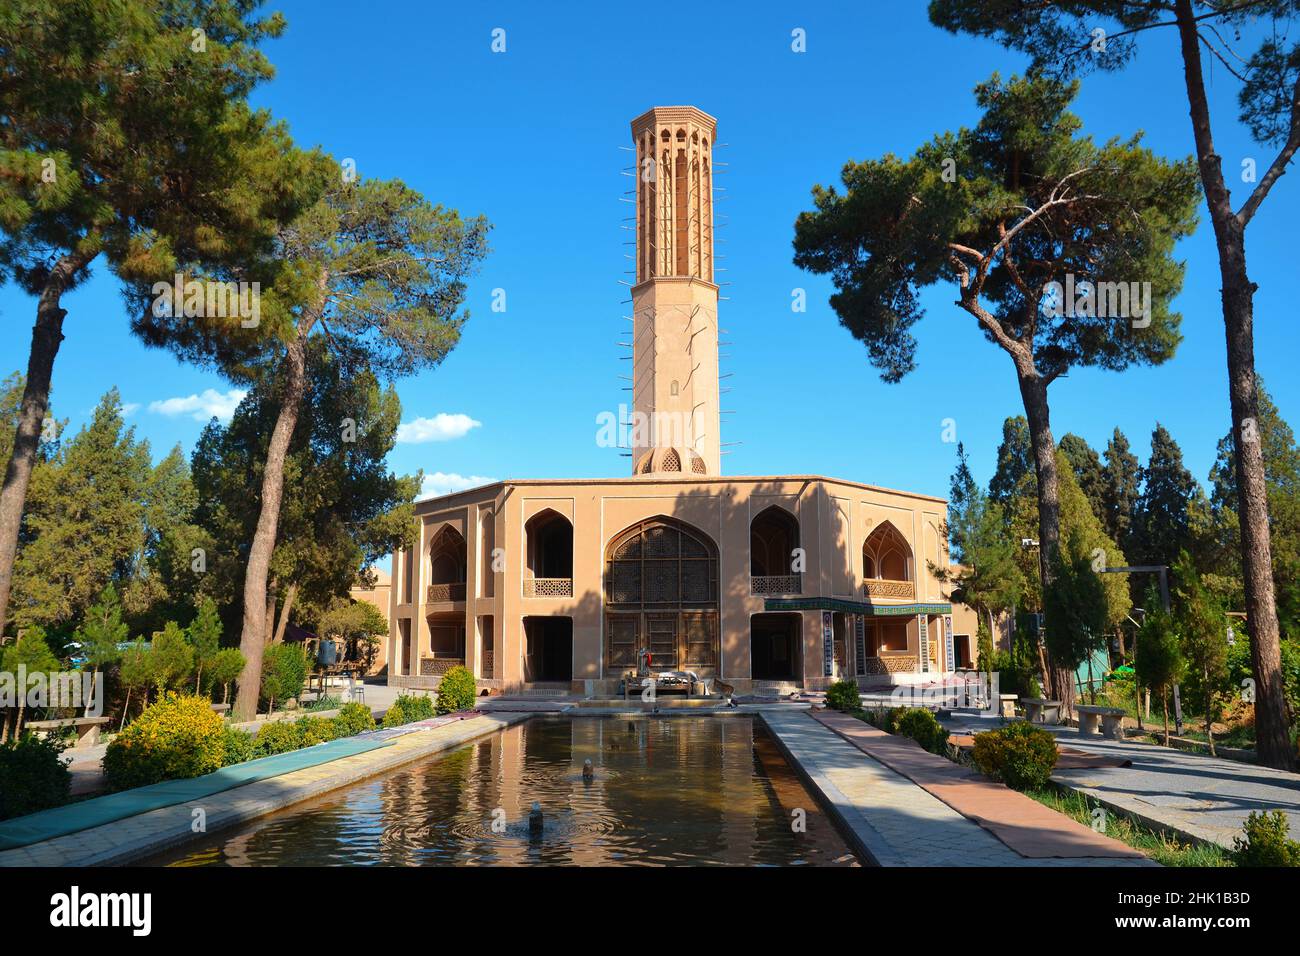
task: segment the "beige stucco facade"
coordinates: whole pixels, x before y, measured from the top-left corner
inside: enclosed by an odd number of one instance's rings
[[[632,419],[627,447],[633,474],[624,478],[506,481],[417,503],[418,543],[394,557],[388,657],[390,684],[433,687],[448,667],[463,662],[486,688],[555,687],[582,693],[610,693],[648,650],[655,670],[687,670],[731,683],[738,691],[824,686],[837,677],[854,677],[862,684],[924,681],[973,661],[975,622],[969,610],[950,606],[932,567],[947,568],[944,500],[820,476],[724,477],[720,428],[719,291],[714,268],[713,156],[718,121],[693,106],[651,108],[630,124],[635,154],[635,280],[631,288]]]
[[[947,567],[943,500],[816,476],[694,478],[659,476],[567,481],[507,481],[418,503],[418,544],[394,557],[389,682],[409,686],[434,686],[447,665],[464,662],[486,687],[561,686],[580,693],[612,693],[631,663],[616,642],[618,625],[630,626],[637,648],[663,639],[654,667],[682,667],[732,682],[741,693],[771,685],[823,687],[836,677],[855,676],[862,685],[928,680],[973,661],[975,620],[966,608],[952,606],[930,566]],[[677,564],[717,562],[705,588],[690,591],[686,571],[662,593],[618,594],[614,566],[627,567],[613,547],[636,528],[673,530],[703,544],[707,557],[677,557]],[[776,545],[782,560],[790,543],[790,568],[769,566],[773,518],[787,536]],[[643,585],[675,560],[671,555],[640,571]],[[708,635],[713,647],[686,648],[690,636]],[[792,637],[774,662],[770,643],[782,644],[784,627]],[[827,674],[826,614],[830,624],[831,674]],[[717,623],[689,635],[690,626],[710,617]],[[565,576],[552,576],[556,554]]]

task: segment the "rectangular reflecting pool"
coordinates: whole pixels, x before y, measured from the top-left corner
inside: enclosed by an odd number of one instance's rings
[[[760,723],[750,716],[647,718],[536,718],[466,745],[182,847],[145,864],[189,866],[464,865],[778,865],[855,866],[860,862]],[[592,778],[583,777],[586,760],[592,763]],[[540,819],[530,813],[537,803]]]

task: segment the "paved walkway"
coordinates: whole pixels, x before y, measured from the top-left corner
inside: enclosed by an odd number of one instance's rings
[[[1024,858],[987,831],[911,781],[868,756],[805,712],[767,710],[762,713],[763,721],[783,749],[823,795],[858,846],[859,851],[882,866],[1112,866],[1153,865],[1149,860],[1087,857]]]
[[[1287,813],[1293,838],[1300,835],[1300,775],[1221,758],[1131,741],[1115,741],[1097,736],[1082,737],[1075,727],[1046,727],[1057,735],[1059,745],[1087,752],[1127,758],[1133,762],[1130,767],[1095,767],[1057,771],[1051,779],[1156,828],[1175,831],[1231,850],[1249,812],[1280,809]],[[979,732],[999,725],[997,720],[956,714],[944,724],[956,732]]]
[[[448,750],[528,718],[528,714],[482,715],[400,735],[388,746],[214,794],[199,801],[167,807],[25,847],[0,852],[0,866],[92,866],[129,864],[194,839],[195,810],[203,810],[207,834],[225,829],[444,750]]]

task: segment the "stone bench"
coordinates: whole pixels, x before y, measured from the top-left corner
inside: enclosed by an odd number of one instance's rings
[[[1030,723],[1054,724],[1060,724],[1060,701],[1044,699],[1025,698],[1023,702],[1026,712],[1026,718]]]
[[[1016,703],[1019,699],[1017,694],[999,694],[999,716],[1010,719],[1015,717],[1015,709]]]
[[[230,705],[227,703],[211,703],[211,709],[215,712],[221,714],[227,713],[230,709]]]
[[[73,748],[92,747],[99,743],[100,726],[109,722],[109,717],[77,717],[51,720],[29,721],[23,726],[34,731],[55,732],[68,728],[76,728],[77,740]]]
[[[1081,736],[1089,736],[1098,733],[1099,722],[1101,735],[1107,738],[1118,740],[1123,739],[1121,722],[1126,712],[1120,708],[1090,705],[1076,705],[1075,709],[1078,713],[1079,731]]]

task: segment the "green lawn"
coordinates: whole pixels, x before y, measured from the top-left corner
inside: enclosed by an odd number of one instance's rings
[[[1106,835],[1119,840],[1164,866],[1177,867],[1230,867],[1236,865],[1231,854],[1219,847],[1180,841],[1176,838],[1150,830],[1108,809],[1106,813]],[[1066,815],[1087,826],[1092,826],[1091,810],[1098,804],[1081,794],[1050,787],[1036,791],[1026,791],[1027,795],[1048,807]]]

